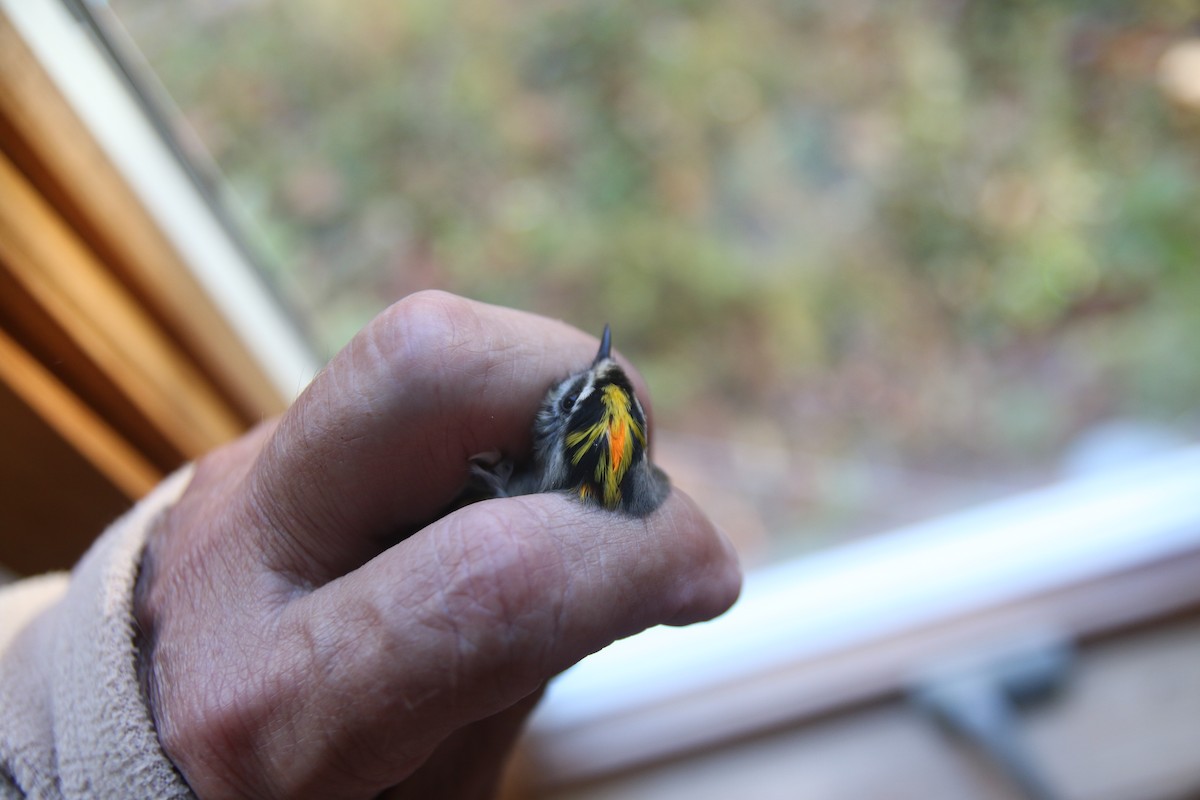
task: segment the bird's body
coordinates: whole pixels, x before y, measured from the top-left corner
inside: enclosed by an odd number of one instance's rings
[[[642,517],[657,509],[670,491],[668,477],[649,460],[647,420],[626,373],[611,356],[611,333],[606,325],[599,352],[590,366],[550,387],[538,411],[533,425],[534,452],[531,462],[517,469],[507,462],[484,464],[477,460],[472,467],[474,487],[481,496],[508,496],[540,492],[569,491],[582,500]]]

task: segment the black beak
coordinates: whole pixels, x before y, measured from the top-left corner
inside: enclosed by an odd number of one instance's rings
[[[610,358],[611,348],[611,333],[610,326],[606,324],[603,331],[600,347],[596,357],[593,363],[593,367],[606,359]]]

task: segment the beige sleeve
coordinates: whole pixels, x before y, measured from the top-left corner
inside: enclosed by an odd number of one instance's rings
[[[115,523],[98,539],[71,574],[58,573],[25,580],[0,589],[0,798],[161,798],[192,797],[191,792],[162,751],[137,679],[132,596],[143,546],[152,521],[178,498],[190,479],[191,468],[178,471]]]

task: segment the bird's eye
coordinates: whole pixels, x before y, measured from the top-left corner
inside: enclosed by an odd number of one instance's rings
[[[571,411],[578,398],[578,392],[572,391],[562,397],[560,404],[560,408],[563,413]]]

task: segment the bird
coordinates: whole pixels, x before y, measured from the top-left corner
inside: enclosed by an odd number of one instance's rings
[[[532,430],[533,448],[532,459],[521,465],[490,453],[471,458],[468,486],[460,500],[467,502],[494,497],[507,497],[544,492],[566,492],[584,503],[642,518],[658,508],[670,492],[670,480],[649,457],[649,434],[646,417],[629,377],[612,356],[611,327],[605,324],[598,352],[589,366],[551,385],[536,412]]]

